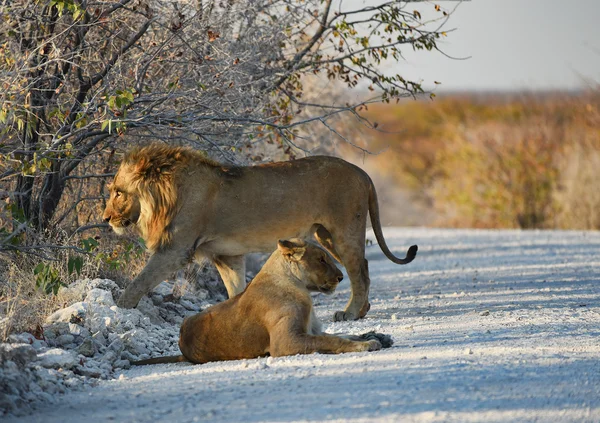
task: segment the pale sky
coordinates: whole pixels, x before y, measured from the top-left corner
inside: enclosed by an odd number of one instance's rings
[[[426,52],[412,53],[412,49],[406,51],[406,61],[392,66],[404,76],[416,80],[422,79],[427,86],[438,80],[443,83],[437,90],[513,90],[574,89],[584,87],[587,80],[600,85],[600,0],[575,0],[570,2],[553,0],[474,0],[461,3],[446,25],[446,29],[457,28],[438,44],[444,52],[454,57],[472,57],[467,60],[452,60],[436,52]],[[419,4],[413,7],[426,10],[433,9],[435,2],[448,10],[458,3],[449,1],[439,1]],[[355,6],[379,3],[373,0],[342,0],[342,4]]]

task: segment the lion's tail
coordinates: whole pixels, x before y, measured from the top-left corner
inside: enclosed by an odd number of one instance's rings
[[[377,194],[373,182],[369,179],[370,183],[369,194],[369,214],[371,219],[372,227],[380,248],[388,259],[397,264],[409,264],[416,256],[418,249],[418,245],[413,245],[408,249],[406,257],[403,259],[396,257],[389,249],[386,243],[382,232],[379,213]]]
[[[188,360],[182,355],[176,355],[178,356],[173,356],[157,357],[139,361],[132,362],[131,365],[144,365],[159,364],[170,363],[187,362]]]

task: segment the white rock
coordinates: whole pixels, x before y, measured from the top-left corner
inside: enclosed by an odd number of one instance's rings
[[[154,294],[158,294],[164,297],[165,296],[172,294],[173,290],[173,284],[168,282],[161,282],[158,286],[154,288],[153,292]]]
[[[76,336],[80,336],[82,333],[82,327],[78,325],[73,323],[69,323],[69,331],[71,335]]]
[[[201,309],[200,305],[192,303],[193,302],[184,299],[180,299],[180,304],[188,310],[197,312],[198,311],[202,310]]]
[[[37,350],[44,349],[42,348],[47,348],[48,346],[47,342],[43,340],[38,340],[36,339],[31,345]]]
[[[49,369],[56,368],[54,369],[62,368],[69,369],[73,367],[77,364],[78,360],[77,356],[73,352],[69,350],[65,350],[58,348],[54,348],[38,354],[39,364],[44,367]]]
[[[105,305],[110,307],[115,305],[111,291],[104,290],[96,288],[89,291],[86,297],[85,301],[89,303],[93,303]]]
[[[124,344],[122,340],[118,337],[117,337],[109,344],[108,348],[112,351],[113,351],[118,355],[120,355],[124,348]]]
[[[104,372],[103,370],[96,366],[94,366],[86,362],[86,366],[78,368],[79,373],[84,376],[94,378],[98,378],[102,376]]]
[[[94,342],[94,344],[98,344],[97,345],[102,347],[106,346],[107,342],[106,338],[102,332],[97,332],[92,335],[92,339]]]
[[[20,343],[31,344],[36,341],[36,338],[31,334],[27,332],[22,332],[24,333],[17,334],[13,334],[8,337],[8,342],[13,343]]]
[[[70,334],[65,334],[57,337],[55,341],[56,344],[62,346],[68,345],[74,342],[74,336]]]
[[[115,361],[118,358],[116,353],[114,351],[110,351],[110,349],[102,358],[101,360],[105,362],[109,362],[111,363]]]
[[[159,310],[148,297],[143,297],[140,301],[137,306],[137,311],[142,313],[148,318],[151,323],[158,324],[164,323],[164,319],[161,318]]]
[[[33,346],[28,343],[20,343],[14,344],[2,343],[0,346],[0,363],[5,363],[11,361],[23,366],[29,362],[36,359],[36,352]],[[4,367],[9,367],[5,364]]]
[[[62,322],[69,323],[73,316],[83,319],[85,316],[88,308],[88,304],[81,302],[77,302],[68,307],[58,310],[50,315],[46,320],[46,323],[51,323]]]
[[[72,388],[77,386],[81,384],[81,381],[78,379],[74,377],[66,378],[64,382],[66,386]]]
[[[123,341],[125,350],[126,350],[135,355],[150,354],[150,350],[146,347],[145,342],[148,338],[148,333],[143,329],[140,328],[129,331],[122,335],[122,339]]]
[[[94,356],[96,352],[96,348],[94,343],[91,338],[86,338],[77,349],[78,353],[83,355],[87,357],[92,357]]]
[[[130,361],[128,360],[124,360],[120,359],[122,360],[117,360],[113,363],[113,367],[116,368],[127,369],[131,367]]]

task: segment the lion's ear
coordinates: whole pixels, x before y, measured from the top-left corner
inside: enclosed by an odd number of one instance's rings
[[[303,245],[300,245],[288,240],[280,240],[278,243],[278,249],[284,257],[293,261],[297,261],[301,260],[307,248]]]
[[[134,167],[134,171],[141,179],[146,180],[150,179],[154,180],[161,177],[161,173],[165,173],[166,167],[165,163],[160,162],[160,160],[151,160],[143,158],[136,163]]]
[[[133,169],[133,171],[136,175],[142,179],[146,179],[149,176],[152,165],[150,161],[146,158],[141,158],[134,164]]]

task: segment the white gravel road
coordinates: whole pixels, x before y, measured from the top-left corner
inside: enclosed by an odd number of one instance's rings
[[[330,323],[334,311],[342,308],[350,295],[347,279],[333,296],[316,296],[317,310],[328,331],[358,333],[374,330],[392,335],[396,344],[390,349],[369,353],[299,356],[192,365],[186,363],[139,367],[124,371],[117,380],[103,381],[96,387],[65,395],[55,404],[32,410],[32,415],[4,420],[52,423],[113,421],[124,422],[275,422],[324,421],[429,422],[600,421],[600,232],[543,232],[410,229],[387,228],[383,231],[393,251],[403,257],[407,247],[415,242],[421,248],[413,264],[398,266],[387,260],[375,244],[367,249],[371,275],[371,310],[365,319],[357,322]]]

